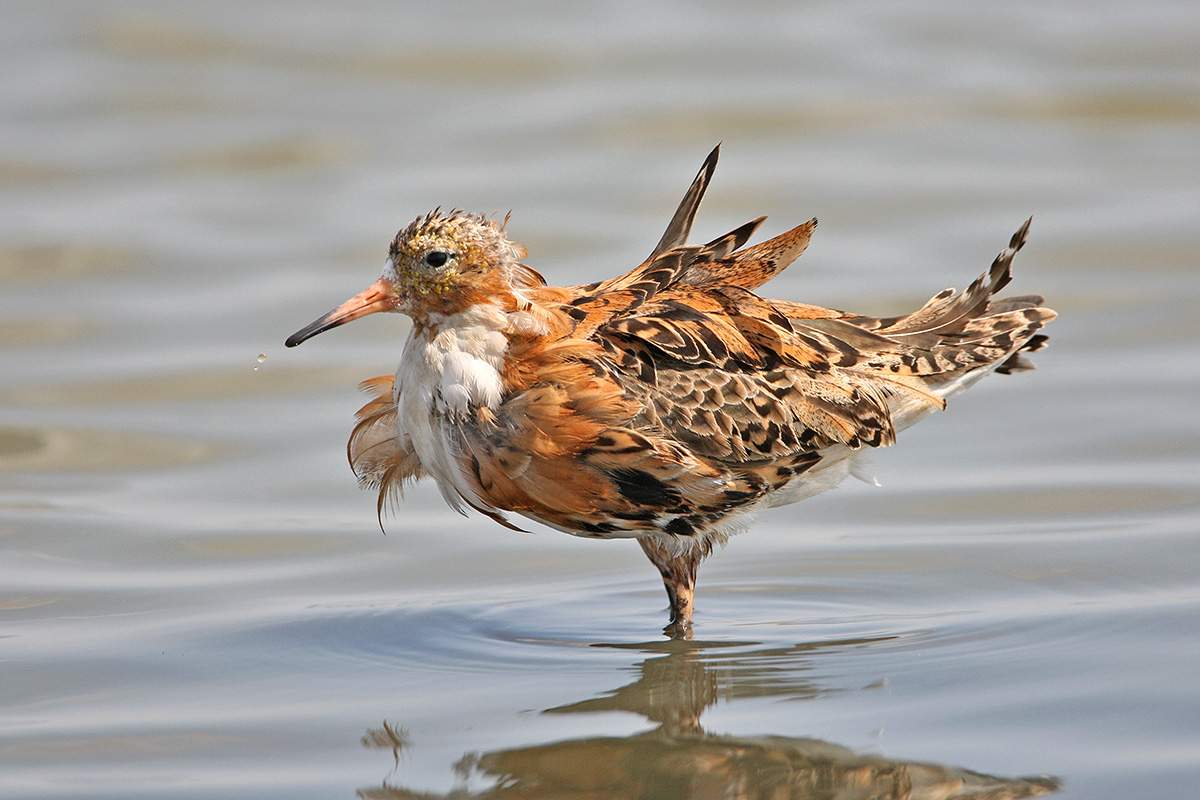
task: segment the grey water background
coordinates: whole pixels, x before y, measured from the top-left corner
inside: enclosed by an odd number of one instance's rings
[[[1200,18],[1191,0],[781,3],[144,2],[6,2],[0,9],[0,631],[2,798],[763,797],[1023,796],[1054,789],[1064,798],[1191,798],[1200,780],[1200,354]],[[862,482],[769,514],[701,567],[695,642],[665,642],[662,586],[635,544],[516,533],[448,511],[430,486],[414,488],[380,533],[371,494],[358,492],[343,456],[359,379],[393,371],[407,322],[377,315],[285,351],[284,337],[376,279],[395,229],[436,204],[513,215],[508,230],[552,283],[586,282],[624,272],[649,252],[708,149],[723,140],[723,156],[694,235],[702,241],[762,213],[770,236],[814,215],[822,220],[807,254],[767,288],[769,295],[878,314],[900,312],[977,275],[1029,214],[1035,218],[1010,293],[1042,293],[1060,314],[1035,372],[989,379],[873,457],[880,488]]]

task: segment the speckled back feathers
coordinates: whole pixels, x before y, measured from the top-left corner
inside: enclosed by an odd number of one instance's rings
[[[515,512],[580,536],[651,536],[668,551],[704,552],[744,525],[760,506],[806,496],[804,481],[821,488],[856,450],[892,444],[899,430],[984,373],[1029,368],[1020,352],[1038,349],[1045,340],[1037,331],[1055,315],[1034,296],[991,299],[1009,281],[1011,260],[1026,240],[1028,221],[990,267],[964,292],[943,291],[911,315],[877,318],[759,296],[754,291],[802,254],[817,224],[815,219],[760,244],[745,247],[763,217],[701,246],[685,242],[716,162],[714,149],[649,259],[632,271],[604,282],[576,287],[551,287],[518,260],[525,251],[508,242],[500,225],[471,214],[431,212],[401,231],[392,245],[391,260],[408,264],[422,282],[418,259],[434,245],[461,252],[462,270],[403,310],[419,322],[413,336],[430,336],[467,302],[491,304],[512,323],[501,329],[508,343],[499,372],[505,384],[500,403],[474,405],[464,417],[436,420],[434,430],[446,440],[468,489],[455,488],[467,504],[509,525],[505,512]],[[374,398],[362,409],[349,445],[351,464],[364,483],[380,489],[380,508],[405,482],[425,475],[424,455],[397,423],[396,407],[408,392],[429,392],[428,386],[395,386],[388,377],[363,383]]]

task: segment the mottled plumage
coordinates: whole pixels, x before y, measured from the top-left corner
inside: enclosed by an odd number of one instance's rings
[[[964,293],[944,290],[911,315],[881,319],[760,296],[753,291],[793,262],[808,245],[816,219],[757,245],[745,246],[764,217],[700,246],[685,243],[717,161],[714,148],[650,257],[631,272],[600,283],[564,288],[548,286],[538,273],[521,263],[525,250],[508,241],[503,225],[475,214],[434,211],[412,222],[394,238],[381,280],[287,340],[290,347],[322,331],[375,311],[400,311],[414,321],[396,376],[370,379],[362,385],[374,398],[361,409],[347,449],[352,467],[364,485],[379,489],[379,512],[407,481],[431,476],[449,505],[460,512],[470,507],[514,528],[506,514],[515,513],[578,536],[637,539],[663,576],[671,602],[673,634],[687,633],[697,566],[714,546],[748,525],[761,508],[800,500],[834,486],[846,475],[856,451],[893,444],[897,433],[988,372],[1011,372],[1031,367],[1019,353],[1038,349],[1046,338],[1036,332],[1055,315],[1037,296],[991,299],[1009,280],[1010,261],[1026,240],[1027,221],[991,266]]]

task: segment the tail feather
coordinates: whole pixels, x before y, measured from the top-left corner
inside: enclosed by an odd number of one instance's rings
[[[961,329],[963,321],[973,319],[985,314],[991,297],[1011,281],[1011,261],[1026,242],[1032,217],[1011,236],[1009,247],[999,253],[988,271],[979,276],[965,291],[956,296],[953,289],[944,290],[933,297],[919,310],[910,314],[891,318],[874,319],[865,317],[856,319],[856,323],[868,329],[919,347],[929,346],[945,335]],[[1031,296],[997,302],[1031,302]]]
[[[1012,259],[1027,240],[1029,220],[1010,239],[1009,246],[998,255],[989,269],[959,295],[952,288],[938,293],[914,313],[890,318],[876,318],[844,313],[831,318],[813,314],[804,319],[789,306],[779,305],[780,311],[788,316],[794,329],[826,342],[848,357],[839,363],[872,373],[876,380],[903,378],[908,387],[920,386],[940,399],[956,393],[990,370],[1005,374],[1034,368],[1021,354],[1042,348],[1047,336],[1037,332],[1057,314],[1042,306],[1043,297],[1028,295],[994,299],[992,295],[1009,283]]]
[[[1004,361],[999,364],[994,370],[999,374],[1010,374],[1016,372],[1032,370],[1036,366],[1030,361],[1019,354],[1023,352],[1033,352],[1043,348],[1049,337],[1044,334],[1036,334],[1028,339],[1023,346],[1014,352]]]

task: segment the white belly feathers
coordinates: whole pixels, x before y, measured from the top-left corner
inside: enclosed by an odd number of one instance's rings
[[[465,311],[447,318],[426,335],[410,334],[396,374],[398,425],[402,437],[406,433],[426,471],[434,478],[448,504],[463,514],[462,498],[467,498],[473,503],[482,502],[458,466],[459,449],[453,428],[474,408],[485,407],[494,410],[501,402],[503,394],[502,370],[508,342],[503,330],[510,324],[507,315],[497,307],[473,306]]]

